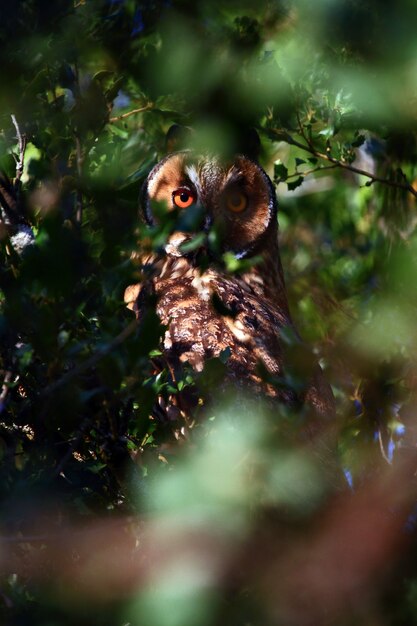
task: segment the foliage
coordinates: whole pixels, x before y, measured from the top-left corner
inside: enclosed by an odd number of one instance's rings
[[[1,167],[16,184],[36,241],[20,257],[2,226],[0,285],[1,372],[0,433],[1,616],[4,624],[64,625],[69,624],[183,626],[187,624],[410,624],[416,619],[415,466],[416,298],[413,291],[417,272],[415,221],[416,179],[416,3],[344,0],[231,2],[172,0],[57,0],[52,3],[24,0],[0,5],[3,86],[0,91]],[[320,449],[293,444],[292,432],[303,430],[301,417],[277,413],[256,398],[216,398],[222,362],[211,362],[196,382],[217,401],[182,439],[170,424],[158,424],[150,416],[156,398],[196,385],[194,372],[185,370],[183,381],[172,382],[168,369],[156,377],[152,366],[163,330],[152,310],[137,324],[123,302],[123,290],[142,276],[131,255],[140,246],[161,249],[171,224],[147,231],[138,220],[137,199],[144,177],[166,150],[165,135],[173,122],[195,128],[195,145],[208,149],[238,152],[248,128],[256,128],[261,140],[261,162],[276,184],[279,202],[280,246],[293,315],[302,336],[315,350],[337,399],[338,464],[354,487],[353,493],[333,494],[334,466],[326,467]],[[240,269],[229,257],[229,271]]]

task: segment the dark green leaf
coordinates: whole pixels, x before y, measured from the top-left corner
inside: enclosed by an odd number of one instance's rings
[[[303,182],[304,178],[301,176],[299,177],[293,181],[287,183],[288,189],[290,191],[292,191],[299,187]]]
[[[274,177],[275,179],[280,181],[284,181],[287,179],[288,173],[288,169],[281,163],[275,163],[274,166]]]

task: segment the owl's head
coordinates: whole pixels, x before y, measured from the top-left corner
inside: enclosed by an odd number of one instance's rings
[[[167,252],[176,256],[183,256],[182,246],[198,234],[204,233],[207,243],[214,232],[221,252],[232,251],[239,260],[257,254],[268,236],[277,230],[277,206],[274,188],[268,176],[257,163],[242,155],[235,156],[232,160],[225,161],[217,157],[196,155],[193,151],[185,150],[168,155],[152,169],[143,188],[142,197],[142,205],[146,222],[153,226],[158,220],[157,216],[161,210],[171,212],[178,217],[175,228],[168,241]]]

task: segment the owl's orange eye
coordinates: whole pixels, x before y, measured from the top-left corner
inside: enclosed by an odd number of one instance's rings
[[[235,190],[229,193],[226,198],[226,205],[229,210],[233,212],[238,213],[242,212],[247,206],[248,200],[246,195],[242,192]]]
[[[173,192],[173,201],[176,206],[183,209],[190,207],[196,200],[196,196],[189,190],[185,188],[181,188]]]

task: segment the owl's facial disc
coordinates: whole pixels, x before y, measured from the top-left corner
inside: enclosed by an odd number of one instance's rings
[[[231,251],[240,259],[256,253],[267,232],[276,227],[277,210],[274,190],[271,181],[259,165],[243,156],[237,156],[232,163],[225,163],[216,158],[198,156],[189,151],[173,153],[161,161],[150,173],[144,191],[144,209],[146,221],[152,226],[156,222],[152,208],[152,204],[164,205],[168,214],[174,210],[178,216],[175,222],[174,231],[168,240],[177,251],[176,257],[181,255],[181,249],[175,242],[183,241],[182,245],[194,239],[201,246],[207,245],[202,234],[208,232],[212,226],[220,242],[216,252]]]

